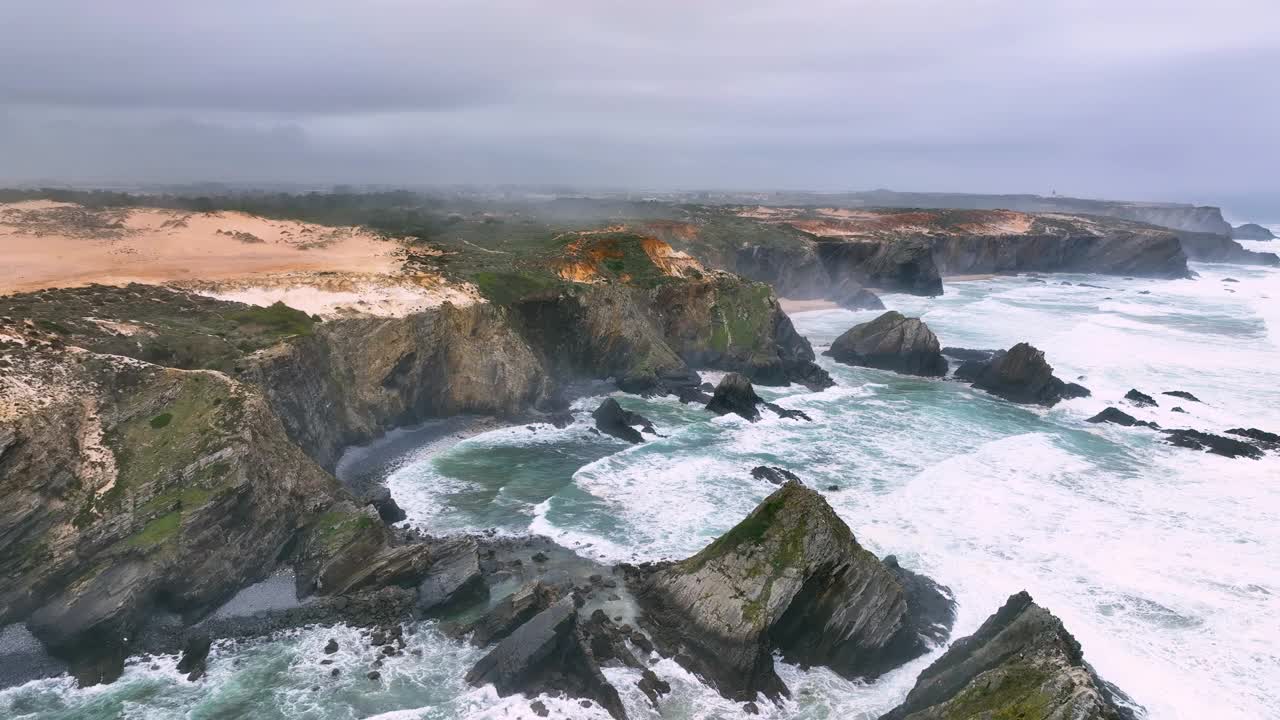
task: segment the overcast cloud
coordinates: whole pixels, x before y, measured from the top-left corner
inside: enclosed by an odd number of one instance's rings
[[[1119,197],[1187,199],[1276,190],[1280,143],[1280,1],[1264,0],[886,0],[791,2],[677,0],[456,0],[218,0],[14,0],[0,4],[0,181],[192,181],[428,184],[520,182],[670,188],[894,189],[1050,192]]]

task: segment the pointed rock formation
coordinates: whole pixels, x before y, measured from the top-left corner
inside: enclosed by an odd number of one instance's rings
[[[1019,403],[1052,406],[1064,399],[1090,396],[1090,392],[1084,387],[1074,383],[1066,383],[1053,375],[1053,369],[1045,360],[1043,352],[1024,342],[1014,346],[1007,351],[998,352],[988,361],[971,361],[963,363],[955,372],[957,378],[971,382],[973,386],[1010,401]]]
[[[855,326],[837,338],[825,354],[845,364],[892,370],[899,373],[934,377],[944,376],[948,368],[947,361],[942,355],[939,341],[926,324],[917,318],[908,318],[895,311],[889,311],[870,322]]]
[[[1134,713],[1119,702],[1120,691],[1099,678],[1083,658],[1080,645],[1055,616],[1035,603],[1025,590],[1013,596],[971,636],[956,641],[944,655],[923,671],[903,703],[883,716],[879,720],[974,720],[996,718],[1019,718],[1023,720],[1132,720]]]
[[[623,409],[614,398],[606,398],[592,414],[597,429],[604,433],[632,443],[644,442],[641,433],[634,428],[639,426],[645,433],[656,434],[654,427],[648,419],[636,413]]]
[[[718,384],[711,400],[707,405],[707,409],[719,415],[734,413],[750,421],[758,420],[760,416],[757,405],[764,402],[755,392],[751,382],[744,376],[738,373],[729,373]]]
[[[773,652],[800,666],[825,665],[845,677],[874,677],[925,652],[929,641],[941,641],[954,619],[954,607],[946,591],[925,578],[886,565],[861,546],[820,494],[792,480],[773,493],[744,520],[698,554],[683,561],[632,568],[627,579],[643,610],[641,623],[650,633],[658,649],[701,677],[727,698],[749,701],[761,692],[774,699],[790,694],[774,670]]]

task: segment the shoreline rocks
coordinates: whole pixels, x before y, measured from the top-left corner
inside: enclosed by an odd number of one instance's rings
[[[592,413],[596,429],[605,434],[636,444],[644,441],[641,431],[651,434],[657,435],[656,431],[650,421],[642,415],[623,409],[615,398],[606,398]],[[637,432],[636,427],[642,428]]]
[[[1140,421],[1128,414],[1114,407],[1108,407],[1099,413],[1087,419],[1087,422],[1098,424],[1099,423],[1108,423],[1115,424],[1127,427],[1140,426],[1146,427],[1154,429],[1159,429],[1159,425],[1155,423],[1147,421]]]
[[[975,387],[1012,402],[1052,407],[1062,400],[1090,396],[1089,390],[1075,383],[1067,383],[1053,375],[1053,369],[1044,358],[1044,353],[1026,342],[1014,346],[1007,351],[996,352],[988,361],[972,360],[964,363],[954,372],[957,378],[971,382]]]
[[[1121,691],[1102,680],[1084,659],[1080,645],[1055,616],[1035,603],[1026,591],[1015,594],[972,635],[955,641],[940,658],[923,671],[903,703],[882,716],[879,720],[949,720],[956,718],[1072,718],[1076,720],[1134,720],[1135,715],[1123,701]]]
[[[728,373],[718,384],[713,395],[707,404],[706,409],[719,415],[736,414],[752,422],[758,421],[761,417],[758,406],[763,406],[783,418],[811,420],[806,414],[798,410],[790,410],[764,400],[756,394],[751,382],[740,373]]]
[[[750,702],[758,692],[776,700],[791,693],[773,669],[773,652],[803,667],[823,665],[845,677],[872,678],[925,652],[929,643],[942,640],[954,619],[954,607],[945,589],[917,575],[904,576],[895,562],[888,566],[862,547],[820,494],[791,480],[761,503],[747,518],[697,554],[683,561],[630,568],[627,580],[643,610],[641,624],[650,632],[657,649],[704,679],[727,698]]]
[[[1232,227],[1230,235],[1231,239],[1236,240],[1261,241],[1267,241],[1276,239],[1276,237],[1270,229],[1261,225],[1254,223],[1246,223]]]
[[[1128,401],[1132,404],[1138,407],[1155,407],[1159,405],[1152,397],[1135,389],[1131,389],[1125,394],[1124,399]]]
[[[908,318],[895,311],[889,311],[870,322],[855,326],[838,337],[824,354],[843,364],[890,370],[900,373],[930,377],[941,377],[947,373],[948,363],[942,354],[939,341],[926,324],[917,318]]]
[[[1192,429],[1163,430],[1166,436],[1165,442],[1180,447],[1189,449],[1200,450],[1230,458],[1241,458],[1260,459],[1264,454],[1262,450],[1250,443]]]

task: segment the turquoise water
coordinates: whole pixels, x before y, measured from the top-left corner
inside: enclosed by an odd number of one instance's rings
[[[968,634],[1010,594],[1025,588],[1064,620],[1098,670],[1148,708],[1152,718],[1251,718],[1280,716],[1280,487],[1280,458],[1231,460],[1166,446],[1151,432],[1083,422],[1134,387],[1158,398],[1161,408],[1129,411],[1143,419],[1212,431],[1242,425],[1280,431],[1280,270],[1204,265],[1198,280],[1158,281],[1047,275],[1045,284],[1014,277],[949,284],[942,298],[887,295],[886,305],[925,319],[946,345],[995,349],[1025,340],[1044,350],[1060,377],[1087,385],[1095,396],[1046,409],[1015,406],[954,382],[911,378],[823,362],[840,385],[815,394],[800,387],[758,389],[767,398],[811,415],[812,423],[767,416],[759,423],[719,417],[668,398],[616,397],[624,406],[649,417],[663,436],[634,447],[587,431],[598,396],[575,403],[579,423],[560,430],[545,425],[504,428],[399,454],[387,462],[387,482],[413,523],[428,529],[543,533],[589,556],[618,562],[690,555],[736,522],[773,488],[748,476],[750,467],[764,463],[788,467],[825,494],[864,545],[950,585],[960,605],[956,634]],[[346,628],[299,631],[281,640],[216,648],[209,678],[193,686],[180,679],[170,658],[138,661],[116,686],[74,691],[66,681],[42,681],[0,693],[0,715],[37,718],[108,717],[509,718],[530,716],[527,698],[498,699],[490,689],[468,689],[460,679],[478,652],[446,640],[426,624],[413,638],[423,657],[397,658],[374,684],[363,676],[371,659],[342,647],[337,681],[316,660],[319,646]],[[765,707],[767,717],[871,718],[897,704],[935,653],[869,684],[850,683],[821,670],[781,669],[796,697],[781,708]],[[738,718],[739,711],[665,660],[655,669],[674,682],[662,718]],[[877,314],[832,310],[796,314],[792,319],[820,352],[840,332]],[[657,717],[620,670],[613,670],[633,718]],[[557,717],[605,717],[599,711],[547,699]],[[1197,405],[1158,393],[1187,389],[1206,402]]]

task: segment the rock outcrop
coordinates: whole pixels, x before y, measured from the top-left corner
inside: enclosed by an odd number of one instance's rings
[[[758,407],[762,406],[781,417],[795,419],[812,420],[802,411],[786,409],[776,404],[765,401],[757,395],[751,382],[741,374],[729,373],[721,380],[707,404],[706,409],[719,415],[736,414],[752,422],[759,420],[761,416]]]
[[[1230,458],[1243,458],[1260,459],[1263,455],[1263,451],[1253,444],[1238,440],[1191,429],[1164,430],[1166,443],[1189,449],[1200,450]]]
[[[771,495],[744,520],[698,554],[683,561],[632,568],[627,580],[643,610],[642,625],[649,630],[658,649],[707,681],[729,699],[752,700],[759,692],[775,699],[790,693],[773,668],[773,651],[802,666],[823,665],[846,677],[874,677],[926,651],[929,642],[939,641],[953,620],[953,608],[945,590],[920,577],[910,590],[896,572],[862,547],[820,494],[792,480]]]
[[[751,476],[756,479],[765,480],[775,485],[780,486],[790,481],[801,482],[800,478],[792,472],[783,468],[772,466],[756,466],[751,471]]]
[[[595,427],[601,432],[632,443],[639,443],[644,441],[641,431],[656,435],[656,431],[650,421],[642,415],[623,409],[614,398],[606,398],[592,413],[595,423]],[[638,426],[642,430],[635,430]]]
[[[1199,403],[1201,400],[1190,392],[1178,390],[1166,391],[1161,394],[1176,397],[1190,401]]]
[[[1089,390],[1075,383],[1066,383],[1053,375],[1053,369],[1044,358],[1044,353],[1027,343],[1019,343],[1008,350],[995,353],[990,360],[965,362],[955,372],[957,378],[971,382],[973,386],[1010,401],[1019,403],[1052,406],[1064,399],[1089,396]]]
[[[957,640],[940,658],[923,671],[904,702],[879,720],[939,720],[993,718],[1021,718],[1027,720],[1132,720],[1134,712],[1121,702],[1119,691],[1098,677],[1083,657],[1080,645],[1056,617],[1033,601],[1025,591],[1014,595],[971,636]]]
[[[1128,414],[1114,407],[1108,407],[1092,417],[1088,418],[1087,422],[1098,424],[1103,423],[1117,424],[1126,427],[1141,426],[1159,430],[1159,426],[1155,423],[1147,421],[1140,421]]]
[[[1254,428],[1234,428],[1224,431],[1228,434],[1248,438],[1262,447],[1273,450],[1280,450],[1280,434],[1270,432]]]
[[[1125,394],[1124,399],[1138,407],[1155,407],[1159,405],[1152,397],[1135,389],[1131,389]]]
[[[499,695],[554,693],[596,702],[618,720],[624,720],[627,716],[617,690],[604,675],[600,665],[613,662],[637,669],[646,669],[629,650],[620,632],[599,609],[587,618],[582,617],[573,596],[566,596],[515,629],[469,671],[465,680],[476,686],[492,683]],[[651,699],[656,701],[657,687],[666,685],[650,672],[640,682],[643,690],[648,679]]]
[[[1241,225],[1233,227],[1230,234],[1231,239],[1235,240],[1258,241],[1267,241],[1277,239],[1273,232],[1268,228],[1255,223],[1246,223]]]
[[[760,420],[760,414],[757,406],[765,402],[755,392],[750,381],[745,377],[737,373],[729,373],[719,382],[711,399],[705,408],[719,415],[736,414],[750,421]]]
[[[1249,251],[1226,234],[1181,231],[1177,233],[1182,246],[1188,258],[1201,262],[1255,265],[1280,266],[1280,257],[1273,253]]]
[[[896,311],[889,311],[870,322],[855,326],[838,337],[825,354],[840,363],[891,370],[905,374],[938,377],[945,375],[949,365],[942,354],[939,341],[926,324],[917,318],[907,318]]]

